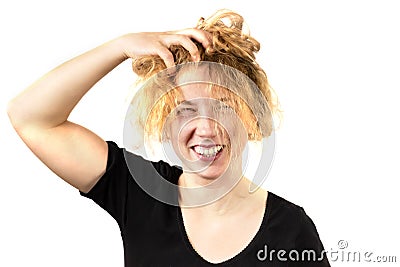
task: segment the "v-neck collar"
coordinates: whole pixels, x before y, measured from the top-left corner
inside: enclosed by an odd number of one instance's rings
[[[224,266],[240,260],[254,248],[258,242],[262,235],[267,224],[267,220],[269,219],[269,214],[271,209],[270,204],[271,193],[268,190],[265,206],[263,217],[261,224],[257,232],[252,239],[249,244],[245,247],[237,254],[231,258],[219,263],[212,263],[203,258],[194,248],[189,240],[183,220],[182,211],[180,206],[177,207],[177,220],[181,236],[186,247],[192,255],[205,264],[219,266]]]

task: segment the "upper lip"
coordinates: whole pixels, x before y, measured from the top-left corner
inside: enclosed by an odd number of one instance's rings
[[[217,143],[214,143],[210,144],[198,144],[190,146],[191,148],[198,147],[209,148],[219,146],[223,146],[224,148],[224,145],[222,144]]]

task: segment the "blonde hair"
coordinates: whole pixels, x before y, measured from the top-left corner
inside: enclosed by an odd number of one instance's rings
[[[270,135],[273,129],[274,119],[280,123],[283,114],[276,94],[269,84],[266,74],[256,61],[255,55],[260,49],[260,43],[248,34],[243,33],[244,19],[237,13],[227,10],[220,10],[207,19],[201,18],[195,28],[209,32],[212,37],[212,44],[206,49],[194,39],[193,41],[198,47],[201,62],[214,62],[226,67],[223,72],[212,72],[212,81],[219,80],[228,90],[229,98],[233,101],[232,105],[248,131],[248,140],[259,140]],[[146,136],[151,136],[160,141],[162,140],[162,132],[166,119],[178,104],[178,100],[180,93],[179,88],[176,88],[176,80],[172,81],[170,76],[162,71],[166,69],[164,61],[158,56],[144,56],[133,60],[132,64],[133,70],[139,77],[139,82],[145,83],[140,91],[135,96],[133,101],[138,118],[137,122],[142,126]],[[183,64],[192,62],[191,54],[180,45],[173,45],[169,48],[174,57],[175,65]],[[155,74],[165,73],[161,77],[153,78]],[[214,90],[215,93],[221,90]]]

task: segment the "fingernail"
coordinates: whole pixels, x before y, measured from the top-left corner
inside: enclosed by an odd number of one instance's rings
[[[200,60],[199,55],[193,55],[192,58],[192,60],[196,62]]]

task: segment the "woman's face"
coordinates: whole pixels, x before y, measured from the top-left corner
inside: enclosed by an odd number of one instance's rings
[[[201,83],[183,85],[179,87],[182,97],[179,101],[180,103],[172,113],[169,119],[169,136],[175,152],[182,161],[184,171],[194,173],[206,179],[213,180],[222,176],[232,166],[241,168],[241,154],[247,141],[247,133],[242,123],[232,107],[227,104],[229,100],[227,98],[226,89]]]

